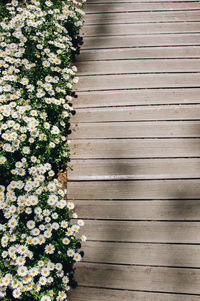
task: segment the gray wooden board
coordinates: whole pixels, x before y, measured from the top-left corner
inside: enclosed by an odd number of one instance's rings
[[[96,220],[87,220],[84,227],[80,229],[80,234],[87,233],[88,240],[97,241],[127,242],[133,242],[166,243],[179,243],[200,244],[200,222],[185,222],[161,221],[163,222],[155,221],[110,221],[104,220],[100,221]]]
[[[135,0],[98,0],[92,1],[94,0],[88,0],[87,3],[90,4],[99,4],[97,3],[103,4],[118,3],[116,2],[121,3],[132,3],[137,2],[135,3],[142,2],[172,2],[172,0],[141,0],[143,1]],[[174,2],[194,2],[194,0],[184,0],[186,1],[181,0],[177,0]]]
[[[74,99],[74,107],[77,108],[99,107],[118,106],[153,105],[160,104],[200,104],[200,88],[189,88],[185,89],[184,87],[177,89],[160,89],[128,90],[118,91],[120,90],[108,91],[102,91],[82,92],[78,92],[79,97]],[[79,117],[81,117],[81,112],[79,109]],[[160,110],[158,115],[157,113],[157,119],[160,115]],[[115,112],[118,112],[117,107]],[[74,119],[74,121],[76,117],[75,115]]]
[[[198,10],[194,10],[190,11],[186,11],[159,11],[150,12],[152,11],[144,12],[132,12],[126,13],[128,12],[122,13],[123,12],[117,13],[110,13],[104,14],[106,13],[94,14],[87,14],[86,18],[85,19],[85,25],[100,24],[110,24],[114,23],[123,24],[142,23],[153,22],[175,22],[200,21],[199,16],[200,14]]]
[[[119,220],[157,220],[188,221],[193,220],[195,221],[200,220],[200,200],[146,200],[145,201],[139,200],[115,200],[111,201],[103,200],[76,200],[75,203],[76,207],[76,211],[79,217],[86,219],[90,219]]]
[[[68,187],[68,197],[76,199],[111,199],[109,200],[116,199],[158,199],[200,199],[200,179],[189,179],[187,180],[134,180],[126,181],[128,180],[114,181],[93,181],[71,182],[69,180]]]
[[[119,139],[91,140],[72,140],[70,144],[70,148],[71,154],[73,159],[84,159],[95,158],[100,159],[113,158],[145,158],[168,157],[200,157],[200,140],[191,138],[192,139],[175,139],[170,139]]]
[[[145,59],[145,63],[147,59],[158,59],[163,58],[161,59],[172,58],[200,58],[200,46],[192,46],[172,47],[168,47],[156,47],[134,48],[104,49],[86,50],[82,49],[80,55],[76,58],[79,67],[79,62],[92,61],[98,61],[105,60],[103,61],[114,60],[118,60]],[[192,59],[191,62],[192,65]]]
[[[124,60],[116,61],[118,60],[111,61],[100,61],[94,62],[96,61],[79,62],[78,64],[79,76],[84,75],[95,75],[102,74],[100,75],[111,74],[122,74],[152,73],[159,73],[182,72],[200,72],[200,59],[168,59],[162,60],[164,59],[150,60],[139,59],[137,60]]]
[[[111,265],[103,264],[82,263],[77,266],[77,270],[75,274],[79,284],[83,286],[100,287],[121,289],[134,290],[139,290],[159,292],[170,292],[183,293],[200,294],[199,282],[200,284],[200,270],[177,268],[158,267],[124,266]]]
[[[88,235],[88,242],[85,246],[84,262],[77,265],[76,279],[81,287],[71,295],[70,301],[109,301],[129,300],[146,301],[195,301],[200,299],[200,288],[199,252],[200,244],[200,174],[199,170],[200,158],[199,120],[200,88],[199,55],[200,37],[199,30],[200,2],[141,1],[104,1],[96,0],[86,6],[89,12],[86,16],[86,23],[83,50],[78,60],[80,81],[76,88],[79,92],[79,99],[74,103],[78,113],[72,120],[71,150],[72,158],[68,171],[68,199],[74,200],[79,218],[84,218],[86,223],[79,233]],[[154,73],[152,74],[137,74],[133,73]]]
[[[154,121],[150,122],[116,122],[94,123],[85,123],[75,124],[71,127],[72,133],[69,137],[72,139],[87,139],[108,138],[112,139],[117,138],[156,138],[154,137],[160,138],[164,137],[167,138],[178,137],[176,138],[187,137],[196,137],[200,138],[200,121]]]
[[[170,74],[134,74],[114,75],[116,76],[110,75],[106,75],[86,76],[82,77],[79,82],[76,86],[77,91],[97,91],[104,90],[125,89],[151,88],[170,88],[175,87],[173,88],[182,87],[199,87],[200,77],[200,73],[182,73],[180,74],[174,73]]]
[[[112,36],[127,35],[150,34],[159,34],[164,33],[162,34],[171,33],[192,33],[196,32],[199,33],[200,23],[200,22],[176,22],[176,24],[167,22],[165,23],[156,23],[134,24],[106,24],[103,29],[100,25],[101,31],[99,28],[99,24],[95,25],[90,25],[86,26],[82,29],[81,33],[87,36],[88,37],[92,36],[96,37],[101,36]]]
[[[93,160],[76,160],[72,159],[68,167],[68,179],[72,181],[91,180],[100,180],[129,179],[159,179],[196,178],[200,178],[200,158],[186,158],[177,159],[171,158],[169,159],[108,159],[103,160],[99,159]]]
[[[161,46],[184,46],[188,45],[199,46],[200,44],[200,34],[196,33],[189,34],[163,34],[141,35],[119,36],[116,39],[116,36],[106,37],[108,36],[102,37],[84,37],[84,43],[81,49],[103,49],[135,47],[143,47],[152,46],[156,47]]]
[[[120,12],[139,11],[151,11],[176,10],[193,10],[200,9],[200,5],[199,2],[165,2],[152,3],[146,2],[147,3],[138,2],[136,3],[125,3],[95,4],[90,4],[86,5],[85,9],[87,13],[95,13],[97,14],[101,12],[107,13],[110,12]]]
[[[88,300],[95,301],[123,301],[121,300],[130,301],[190,301],[199,301],[199,296],[191,295],[171,294],[163,293],[159,293],[153,292],[155,293],[147,292],[141,292],[125,290],[96,288],[88,287],[79,287],[76,289],[72,290],[72,291],[69,296],[69,301],[84,301]]]
[[[143,265],[164,266],[187,267],[192,267],[199,268],[200,264],[199,259],[200,245],[189,245],[167,244],[136,243],[125,243],[96,241],[87,241],[87,243],[83,245],[85,255],[83,259],[84,262],[96,262],[103,263],[135,265]]]
[[[170,121],[175,120],[196,120],[200,119],[200,105],[184,105],[178,104],[180,105],[169,105],[139,106],[111,107],[101,108],[79,109],[76,110],[76,115],[72,117],[71,122],[76,124],[78,122],[80,127],[85,121],[87,124],[91,122],[92,123],[114,122],[119,122],[142,121],[151,121],[166,120]],[[187,124],[196,124],[198,128],[198,122],[191,123],[184,123]],[[175,124],[179,127],[179,122]],[[122,123],[118,123],[119,126]],[[171,123],[169,121],[169,126]]]

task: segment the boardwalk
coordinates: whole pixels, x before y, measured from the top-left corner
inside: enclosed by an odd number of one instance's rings
[[[84,29],[84,43],[77,64],[79,69],[80,81],[77,87],[79,97],[74,101],[77,113],[72,120],[71,150],[72,158],[68,174],[68,196],[75,201],[79,215],[87,221],[84,230],[89,238],[84,248],[85,254],[84,261],[77,265],[76,276],[80,287],[71,293],[70,301],[200,301],[200,70],[200,3],[192,1],[178,1],[174,2],[158,0],[88,0],[86,22]]]

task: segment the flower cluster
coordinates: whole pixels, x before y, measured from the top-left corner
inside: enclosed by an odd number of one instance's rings
[[[64,1],[60,0],[29,0],[22,2],[12,0],[6,6],[10,16],[4,18],[0,24],[0,167],[1,176],[0,195],[0,298],[5,301],[14,299],[47,301],[54,300],[60,301],[66,300],[68,291],[72,282],[72,268],[74,263],[81,260],[80,240],[85,241],[86,237],[77,238],[77,233],[84,224],[73,211],[75,205],[66,199],[66,192],[56,178],[57,168],[69,154],[66,142],[66,137],[69,118],[73,112],[72,103],[72,86],[79,81],[76,75],[76,67],[70,64],[71,54],[75,49],[72,41],[81,27],[83,13],[81,9],[82,3],[71,0]]]

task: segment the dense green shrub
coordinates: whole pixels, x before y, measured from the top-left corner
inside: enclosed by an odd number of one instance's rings
[[[66,139],[67,130],[70,116],[73,112],[72,101],[72,89],[74,84],[78,82],[76,75],[76,67],[71,65],[70,60],[73,52],[75,52],[78,40],[77,35],[82,23],[81,19],[84,13],[81,9],[81,4],[73,0],[64,1],[60,0],[33,0],[21,1],[14,0],[1,2],[0,45],[0,151],[0,171],[1,175],[0,186],[0,237],[1,241],[0,252],[0,298],[4,301],[20,298],[22,300],[40,300],[44,301],[55,300],[66,300],[69,288],[74,285],[73,276],[73,264],[81,259],[80,245],[77,233],[84,222],[77,219],[77,215],[73,212],[74,204],[66,199],[66,192],[56,178],[57,169],[69,155]],[[80,239],[85,240],[84,234]]]

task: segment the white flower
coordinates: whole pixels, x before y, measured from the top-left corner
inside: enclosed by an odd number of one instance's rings
[[[84,226],[84,224],[85,224],[83,220],[78,220],[77,223],[79,226]]]
[[[35,222],[32,220],[31,220],[26,223],[28,224],[26,224],[28,229],[33,229],[35,226]]]
[[[8,227],[13,228],[15,228],[16,227],[18,223],[16,219],[15,218],[11,218],[13,219],[10,219],[8,223]]]
[[[84,243],[87,239],[88,238],[84,235],[83,236],[82,234],[81,239]]]
[[[40,285],[44,285],[43,286],[47,283],[47,279],[43,276],[39,278],[39,281]]]
[[[24,266],[22,266],[18,268],[17,272],[19,276],[23,276],[23,277],[27,275],[28,271],[26,267]]]
[[[66,236],[62,241],[64,245],[68,245],[70,242],[70,241]]]
[[[47,268],[43,268],[41,271],[41,275],[45,277],[48,277],[50,273],[50,270]]]
[[[72,210],[73,208],[74,210],[74,203],[72,202],[68,202],[67,205],[68,209]]]
[[[74,260],[78,262],[79,261],[82,259],[81,255],[79,253],[75,253],[73,259],[74,257]]]
[[[25,259],[22,257],[18,257],[16,260],[17,265],[19,266],[23,266],[25,263]]]
[[[75,250],[70,249],[67,251],[67,255],[70,257],[73,257],[75,252],[73,251]]]
[[[14,298],[19,299],[21,295],[21,293],[20,289],[16,289],[12,291],[14,292],[12,294]]]
[[[52,244],[48,244],[45,248],[45,253],[48,254],[53,254],[55,250],[55,248]]]
[[[7,160],[4,156],[1,156],[0,159],[0,164],[4,164]]]
[[[23,153],[26,154],[30,154],[30,148],[28,147],[23,147],[22,150]]]

